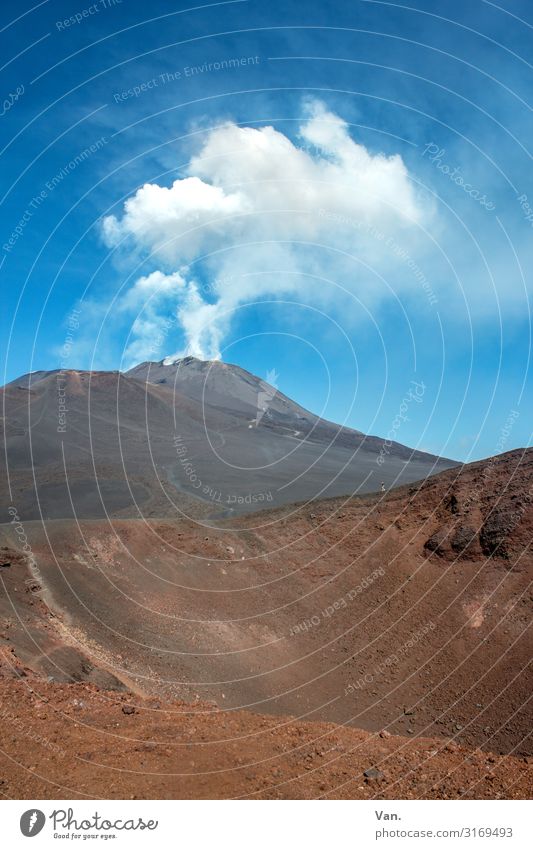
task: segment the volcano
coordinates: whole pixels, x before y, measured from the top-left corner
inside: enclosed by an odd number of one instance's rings
[[[273,386],[235,365],[186,357],[175,361],[145,362],[124,373],[95,371],[38,371],[17,379],[2,388],[6,447],[2,457],[9,486],[1,498],[3,510],[14,503],[26,519],[171,517],[225,518],[297,502],[310,502],[318,498],[366,493],[419,480],[457,465],[454,461],[415,450],[326,421],[296,404]]]
[[[515,451],[466,466],[408,449],[334,424],[311,414],[264,381],[235,366],[186,358],[175,362],[143,363],[126,373],[66,371],[32,373],[3,388],[8,486],[3,495],[6,520],[0,527],[0,701],[13,706],[9,721],[0,725],[4,791],[26,798],[47,798],[65,778],[64,754],[69,754],[69,791],[107,797],[215,797],[253,794],[263,798],[369,798],[377,792],[413,798],[527,796],[531,781],[531,558],[533,449]],[[13,728],[33,728],[36,712],[49,744],[36,754],[33,738],[13,735]]]

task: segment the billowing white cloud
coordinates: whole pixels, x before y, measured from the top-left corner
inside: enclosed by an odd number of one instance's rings
[[[301,146],[273,127],[250,128],[229,123],[208,132],[202,149],[189,163],[187,176],[166,187],[147,183],[125,202],[122,217],[108,216],[103,223],[103,235],[109,247],[132,245],[147,252],[161,270],[136,282],[121,303],[131,310],[140,305],[143,297],[152,298],[148,319],[154,323],[171,302],[184,334],[186,352],[206,359],[219,356],[221,342],[230,325],[231,310],[246,300],[285,293],[301,296],[304,274],[324,274],[342,280],[346,275],[346,261],[328,249],[353,251],[357,243],[358,256],[374,257],[379,234],[410,232],[425,215],[401,156],[374,155],[351,138],[346,122],[317,102],[308,103],[308,116],[300,128]],[[193,276],[186,268],[202,263],[204,277],[209,275],[208,289],[198,283],[198,265]],[[305,298],[314,298],[313,287],[305,283]],[[144,337],[149,332],[143,318],[138,331]],[[323,287],[314,293],[323,298]]]
[[[157,358],[164,346],[169,331],[172,326],[167,314],[174,308],[175,301],[187,291],[188,285],[183,276],[178,272],[167,275],[158,270],[146,276],[140,276],[118,301],[118,312],[128,312],[135,316],[131,329],[131,339],[125,353],[123,367],[127,368],[141,361]]]

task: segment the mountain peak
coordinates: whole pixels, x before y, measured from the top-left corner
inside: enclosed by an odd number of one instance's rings
[[[187,366],[193,364],[213,364],[220,363],[220,360],[203,360],[188,354],[187,356],[177,358],[167,357],[161,360],[157,365],[166,366],[181,366],[179,365]]]

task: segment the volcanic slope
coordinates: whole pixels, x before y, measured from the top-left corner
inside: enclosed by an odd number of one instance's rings
[[[8,675],[42,675],[55,682],[90,681],[101,688],[129,690],[138,699],[210,703],[220,711],[246,710],[269,715],[291,715],[301,721],[327,721],[373,731],[385,729],[398,736],[442,738],[494,752],[531,756],[531,662],[533,453],[530,448],[444,472],[416,485],[406,485],[387,493],[298,504],[217,522],[171,519],[62,520],[23,523],[32,556],[21,553],[15,524],[1,526],[2,586],[0,641]]]
[[[13,381],[1,390],[6,444],[0,463],[9,483],[0,496],[2,512],[14,503],[24,520],[37,519],[124,517],[226,517],[304,500],[379,490],[382,480],[388,488],[456,466],[454,462],[392,443],[383,451],[383,440],[327,422],[300,407],[274,388],[239,367],[218,362],[203,362],[190,357],[171,363],[143,363],[126,373],[69,371],[36,372]]]

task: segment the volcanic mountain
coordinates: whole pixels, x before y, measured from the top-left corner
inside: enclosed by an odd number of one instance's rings
[[[3,498],[6,520],[0,528],[0,702],[13,706],[0,727],[0,765],[6,794],[35,798],[59,795],[191,797],[247,796],[291,797],[526,797],[531,779],[531,666],[533,450],[516,451],[465,467],[393,444],[382,454],[383,441],[320,419],[237,366],[186,359],[173,363],[146,363],[128,372],[40,372],[12,382],[3,391],[8,482]]]
[[[413,450],[398,443],[384,445],[384,440],[325,421],[296,404],[272,386],[238,366],[188,357],[171,362],[143,363],[127,372],[40,371],[16,379],[1,390],[6,444],[2,461],[9,485],[0,500],[2,510],[14,503],[24,519],[179,516],[220,518],[322,497],[378,491],[383,481],[387,489],[455,466],[454,461]]]

